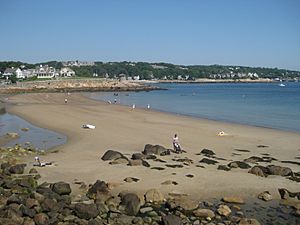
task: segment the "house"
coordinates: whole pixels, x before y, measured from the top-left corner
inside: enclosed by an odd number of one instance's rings
[[[41,66],[37,66],[35,70],[35,75],[36,75],[38,79],[45,78],[49,79],[50,78],[54,78],[56,76],[56,72],[55,68],[51,67],[50,67],[47,65],[39,65]]]
[[[19,79],[23,79],[26,77],[23,74],[21,69],[20,68],[16,68],[12,67],[13,68],[8,68],[4,71],[3,76],[7,78],[5,79],[7,79],[12,76],[15,75],[16,75],[16,78]]]
[[[35,76],[35,70],[33,69],[23,69],[22,71],[24,78],[30,78]]]
[[[71,69],[67,67],[63,68],[60,70],[60,76],[65,77],[71,77],[75,76],[75,71],[74,71]]]
[[[7,79],[13,75],[15,71],[14,68],[6,68],[3,74],[3,78],[4,77]]]

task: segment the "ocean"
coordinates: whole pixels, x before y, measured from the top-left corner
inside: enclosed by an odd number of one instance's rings
[[[86,94],[93,99],[115,102],[132,107],[134,103],[137,108],[147,108],[148,103],[151,109],[172,113],[207,119],[237,123],[284,130],[291,131],[300,132],[300,83],[292,82],[286,82],[284,87],[279,86],[279,83],[162,83],[153,85],[168,89],[164,90],[145,92],[98,92]]]

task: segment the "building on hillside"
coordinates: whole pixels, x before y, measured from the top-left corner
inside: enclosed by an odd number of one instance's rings
[[[121,73],[121,74],[118,75],[119,82],[120,81],[125,81],[127,78],[126,74]]]
[[[78,66],[76,67],[85,66],[91,66],[95,65],[95,62],[91,61],[81,61],[75,60],[77,61],[68,61],[62,62],[63,66]]]
[[[30,78],[35,76],[35,70],[33,69],[23,69],[22,71],[24,78]]]
[[[71,69],[67,67],[65,67],[61,69],[60,72],[60,76],[65,77],[74,77],[75,75],[75,71],[74,71]]]
[[[13,68],[8,68],[4,71],[3,76],[7,78],[5,79],[7,79],[15,74],[17,79],[23,79],[25,78],[23,74],[21,69],[20,68],[16,68],[12,67]]]
[[[44,78],[47,79],[54,78],[56,75],[57,74],[55,68],[51,67],[50,67],[47,65],[39,65],[41,66],[37,66],[35,70],[35,75],[36,75],[38,79]]]

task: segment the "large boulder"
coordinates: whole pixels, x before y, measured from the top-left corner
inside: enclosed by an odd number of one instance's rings
[[[54,183],[50,185],[51,190],[56,193],[60,195],[67,195],[71,193],[71,189],[69,184],[64,182],[56,182],[58,183]]]
[[[216,163],[220,163],[218,161],[207,158],[204,158],[200,160],[199,163],[202,163],[215,165]]]
[[[210,157],[216,154],[211,150],[207,149],[203,149],[200,153],[208,157]]]
[[[163,225],[181,225],[183,224],[181,219],[180,218],[180,217],[173,215],[167,215],[162,217]]]
[[[263,166],[255,166],[253,167],[247,172],[253,174],[257,176],[265,177],[267,176],[264,172],[264,168],[261,167]]]
[[[23,174],[24,172],[24,170],[26,166],[26,164],[17,164],[13,166],[12,165],[9,169],[9,172],[13,174]]]
[[[94,218],[99,214],[96,204],[92,203],[94,204],[77,203],[76,205],[75,203],[75,209],[74,209],[76,214],[79,218],[88,220]]]
[[[158,145],[146,144],[144,148],[144,151],[142,153],[145,155],[153,155],[151,154],[158,155],[166,155],[170,153],[170,151],[164,147],[160,145]]]
[[[127,215],[134,216],[139,212],[141,206],[141,202],[140,199],[137,194],[133,193],[128,193],[121,196],[121,204],[124,208],[124,210]]]
[[[145,198],[147,202],[163,202],[164,200],[164,195],[157,189],[152,189],[148,190],[145,194]]]
[[[102,194],[107,195],[109,194],[109,188],[107,184],[103,181],[97,180],[89,189],[86,195],[90,198],[95,199],[98,194]]]
[[[288,176],[292,174],[292,170],[290,168],[286,167],[277,166],[273,165],[269,165],[268,167],[267,165],[268,173],[268,174],[273,175]]]
[[[100,158],[105,161],[114,160],[121,158],[126,158],[123,154],[117,151],[111,150],[107,150],[109,151],[106,151],[104,155]]]

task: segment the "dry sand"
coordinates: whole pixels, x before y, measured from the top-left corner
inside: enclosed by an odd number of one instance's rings
[[[238,195],[246,197],[255,196],[262,191],[269,190],[278,197],[277,188],[286,188],[292,191],[299,191],[299,184],[283,177],[275,176],[264,178],[247,173],[248,170],[234,169],[228,172],[217,170],[217,165],[209,165],[203,164],[206,168],[195,167],[204,156],[196,155],[204,148],[212,149],[218,157],[228,159],[218,164],[227,164],[232,160],[242,160],[251,156],[259,156],[263,153],[267,153],[280,160],[288,160],[297,161],[296,157],[300,155],[300,134],[269,129],[198,119],[141,109],[135,109],[125,106],[109,104],[92,100],[78,93],[74,93],[68,96],[68,104],[63,103],[67,94],[58,93],[17,95],[9,98],[9,102],[14,103],[7,108],[8,112],[21,116],[35,125],[53,130],[64,134],[68,137],[68,141],[65,145],[57,147],[58,153],[50,153],[40,157],[43,161],[54,161],[56,165],[37,169],[42,176],[41,181],[45,180],[49,182],[62,181],[71,182],[76,194],[79,185],[73,184],[74,180],[83,181],[87,184],[93,183],[98,179],[115,184],[113,191],[118,192],[124,190],[143,192],[151,188],[157,188],[166,194],[171,192],[176,193],[185,193],[196,198],[206,198],[221,197],[227,195]],[[159,144],[171,149],[174,132],[178,134],[181,145],[188,152],[181,155],[174,155],[159,157],[171,163],[174,157],[187,157],[194,160],[194,164],[177,169],[167,168],[162,171],[153,170],[142,166],[134,167],[123,165],[110,165],[99,158],[109,149],[117,150],[128,156],[133,153],[142,151],[146,143]],[[123,179],[130,176],[141,179],[136,183],[125,183]],[[294,171],[299,172],[299,166],[274,162],[277,165],[288,166]],[[81,126],[87,123],[95,125],[96,129],[92,130],[82,129]],[[167,180],[177,181],[178,185],[160,185]],[[150,165],[165,167],[163,163],[149,161]],[[230,135],[221,137],[217,135],[222,130]],[[251,152],[239,152],[233,149],[247,149]],[[270,147],[258,148],[257,145],[265,145]],[[33,159],[29,158],[27,162],[32,165]],[[186,177],[187,174],[194,174],[193,178]],[[232,155],[237,153],[242,155]]]

